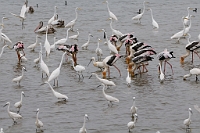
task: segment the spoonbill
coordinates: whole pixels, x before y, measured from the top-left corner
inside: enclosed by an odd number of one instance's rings
[[[87,118],[89,121],[89,118],[87,114],[85,114],[84,119],[83,126],[80,128],[79,133],[87,133],[86,126],[85,128],[86,120]]]
[[[105,93],[105,85],[102,83],[103,88],[102,91],[105,98],[108,102],[108,107],[110,102],[111,106],[113,103],[111,102],[119,102],[119,99],[116,98]]]
[[[16,120],[19,119],[23,118],[22,117],[22,116],[14,112],[11,112],[10,109],[10,102],[7,102],[4,106],[4,107],[8,105],[7,110],[9,116],[14,122],[14,124],[17,124]]]
[[[19,115],[20,109],[22,107],[22,103],[23,95],[25,98],[25,95],[23,91],[21,93],[21,100],[15,103],[14,105],[18,110],[17,112]]]
[[[55,85],[55,78],[57,81],[57,87],[58,85],[58,76],[60,75],[60,71],[63,61],[64,55],[65,57],[66,52],[64,52],[62,56],[61,61],[58,68],[55,69],[51,74],[48,79],[48,83],[49,82],[52,80],[54,80],[54,87]]]
[[[103,67],[104,69],[104,63],[99,61],[95,61],[95,57],[92,57],[91,59],[87,66],[90,66],[88,65],[92,62],[91,61],[93,61],[93,65],[96,67],[100,68],[102,70]]]
[[[183,80],[187,80],[185,79],[193,75],[197,75],[196,76],[196,81],[198,81],[198,77],[197,76],[200,75],[200,69],[198,68],[194,68],[190,70],[190,73],[183,76]]]
[[[189,117],[183,121],[183,123],[186,127],[186,130],[189,129],[190,123],[191,125],[191,121],[192,109],[191,108],[187,109],[189,110]]]
[[[36,112],[36,119],[35,123],[36,127],[36,133],[38,128],[41,129],[39,128],[43,127],[43,125],[42,120],[41,122],[38,118],[39,112],[39,107]]]
[[[130,133],[130,129],[133,129],[135,127],[138,116],[137,114],[134,114],[134,121],[130,121],[127,125]]]
[[[17,83],[17,85],[20,85],[20,83],[24,75],[24,71],[26,71],[26,68],[24,67],[22,67],[22,75],[17,77],[12,80],[12,81]]]
[[[48,81],[44,82],[47,83],[51,89],[54,95],[57,99],[60,99],[66,101],[68,100],[68,97],[67,96],[56,91],[55,91]]]

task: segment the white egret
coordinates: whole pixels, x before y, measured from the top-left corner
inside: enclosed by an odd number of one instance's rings
[[[161,63],[159,63],[159,67],[160,71],[159,69],[160,73],[160,76],[159,74],[160,80],[160,81],[162,84],[165,78],[165,76],[163,72],[162,71]]]
[[[106,41],[109,49],[110,51],[116,54],[118,54],[118,52],[115,46],[111,44],[110,40],[108,40],[107,35],[104,29],[101,30],[104,31],[106,37]]]
[[[18,110],[17,112],[19,115],[20,109],[22,107],[22,103],[23,95],[25,98],[25,95],[23,91],[21,93],[21,100],[15,103],[14,105]]]
[[[36,35],[36,42],[28,46],[27,48],[33,50],[34,52],[35,47],[39,44],[38,41],[38,35]]]
[[[1,128],[0,133],[4,133],[3,128]]]
[[[119,30],[113,29],[112,24],[112,18],[110,18],[111,22],[110,23],[110,27],[112,31],[112,35],[117,35],[119,37],[123,36],[123,35]]]
[[[36,127],[36,133],[38,128],[41,129],[39,128],[43,127],[43,125],[42,120],[41,122],[38,118],[39,112],[39,107],[36,112],[36,119],[35,123]]]
[[[186,130],[189,129],[190,123],[191,125],[191,121],[192,109],[191,108],[187,109],[189,110],[189,117],[183,121],[183,123],[186,127]]]
[[[79,81],[80,79],[80,74],[79,74],[80,72],[83,78],[85,77],[83,75],[82,72],[85,71],[85,67],[81,65],[78,65],[74,66],[74,62],[73,59],[71,59],[74,70],[78,73],[79,77]]]
[[[55,16],[57,13],[57,6],[54,6],[54,16],[53,14],[52,18],[49,19],[48,24],[49,26],[54,20]]]
[[[48,79],[48,83],[49,82],[52,80],[54,80],[54,87],[55,85],[55,81],[56,83],[55,78],[57,81],[57,87],[58,85],[58,76],[60,75],[60,71],[63,61],[64,55],[65,57],[66,52],[64,52],[62,56],[61,61],[58,68],[55,69],[51,74]]]
[[[41,50],[39,53],[39,57],[33,60],[33,61],[36,65],[37,67],[37,63],[38,65],[41,57],[40,54]]]
[[[127,73],[126,82],[129,87],[130,87],[131,81],[131,79],[128,68],[127,70],[128,72]]]
[[[22,6],[21,10],[20,15],[16,15],[16,14],[9,12],[14,16],[20,18],[22,22],[22,30],[24,27],[24,21],[26,17],[25,18],[26,12],[26,3]]]
[[[151,11],[151,15],[153,28],[157,28],[158,30],[159,26],[158,24],[153,17],[153,13],[151,8],[147,9]]]
[[[190,70],[190,73],[183,76],[183,80],[187,80],[185,79],[193,75],[197,75],[196,76],[196,81],[198,81],[198,77],[197,76],[200,75],[200,69],[198,68],[194,68]]]
[[[100,47],[99,46],[100,38],[98,38],[97,47],[95,51],[97,55],[98,59],[98,61],[101,60],[101,55],[102,57],[103,53]]]
[[[22,116],[14,112],[11,112],[10,109],[10,102],[7,102],[4,106],[4,107],[8,105],[7,111],[9,116],[14,122],[14,124],[17,124],[16,120],[22,118]]]
[[[0,34],[1,36],[0,40],[3,40],[4,44],[7,42],[11,43],[12,45],[12,41],[8,38],[9,37],[2,32],[3,28],[3,26],[0,30]]]
[[[130,111],[132,115],[133,118],[134,116],[137,112],[138,109],[135,104],[135,97],[133,97],[133,104],[130,109]]]
[[[80,8],[76,7],[75,10],[76,15],[75,19],[71,21],[66,25],[65,24],[65,28],[69,28],[69,26],[72,31],[73,31],[73,26],[74,28],[75,23],[77,20],[78,15],[77,10]]]
[[[183,25],[183,30],[180,31],[176,33],[172,36],[171,35],[171,39],[177,39],[177,43],[179,43],[180,38],[183,37],[185,30],[185,26],[183,22],[184,17],[182,17],[182,20],[181,18]]]
[[[71,39],[78,40],[79,34],[78,28],[77,30],[77,34],[75,35],[70,36],[69,38]]]
[[[108,1],[106,1],[107,5],[108,12],[110,17],[115,20],[117,21],[118,20],[116,16],[115,17],[114,13],[111,12],[108,5]]]
[[[89,34],[88,37],[88,41],[81,46],[82,49],[87,49],[88,46],[90,42],[90,37],[93,37],[92,34]]]
[[[2,55],[3,54],[5,46],[6,47],[8,47],[8,45],[4,45],[2,48],[0,55],[0,59]]]
[[[17,77],[12,80],[12,81],[17,83],[17,85],[20,85],[20,83],[24,75],[24,71],[26,71],[26,68],[24,67],[22,67],[22,75]]]
[[[58,99],[66,101],[68,100],[68,97],[65,95],[58,92],[54,90],[52,86],[51,86],[49,82],[46,81],[45,83],[47,83],[51,89],[55,97]]]
[[[105,85],[107,86],[105,87],[112,86],[116,86],[114,82],[112,81],[110,81],[106,79],[99,78],[99,76],[95,73],[91,73],[93,74],[89,77],[90,79],[92,75],[95,75],[98,80]]]
[[[187,24],[189,20],[190,15],[189,10],[192,10],[194,8],[187,7],[187,10],[188,14],[185,18],[184,16],[184,23],[183,21],[184,25],[188,25]]]
[[[46,32],[46,37],[44,45],[46,52],[46,56],[49,56],[50,52],[50,44],[47,38],[47,30]],[[47,28],[48,30],[48,25]]]
[[[137,119],[138,115],[137,117],[137,114],[134,114],[134,121],[130,121],[127,125],[130,133],[130,129],[133,129],[135,126]]]
[[[54,42],[51,46],[50,44],[50,49],[52,52],[55,48],[56,43],[55,43],[56,41],[56,37],[54,37]]]
[[[66,43],[66,42],[68,38],[68,31],[71,29],[69,28],[68,27],[67,32],[66,38],[62,38],[62,39],[56,41],[55,44],[55,45],[59,44],[63,44]]]
[[[86,120],[87,118],[89,121],[89,118],[87,114],[85,114],[84,119],[83,126],[80,128],[79,133],[87,133],[86,126],[85,128]]]
[[[89,63],[88,62],[88,67],[92,60],[93,62],[93,64],[94,66],[99,68],[102,69],[104,68],[104,64],[105,63],[101,62],[97,61],[99,62],[95,61],[95,57],[92,57]]]
[[[119,102],[119,99],[116,98],[105,93],[105,86],[102,82],[103,87],[102,91],[104,96],[108,102],[108,106],[110,102],[112,106],[113,103],[111,102]]]
[[[144,15],[145,9],[145,3],[149,3],[144,1],[143,4],[143,9],[142,13],[138,14],[131,19],[134,20],[138,20],[138,23],[141,23],[141,21],[140,21],[143,15]]]
[[[48,67],[44,62],[42,56],[42,44],[40,43],[41,50],[40,53],[40,66],[42,73],[42,79],[43,77],[43,72],[46,73],[47,77],[49,77],[49,71]]]

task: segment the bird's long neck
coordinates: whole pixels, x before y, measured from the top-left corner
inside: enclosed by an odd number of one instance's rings
[[[59,63],[59,67],[60,69],[63,62],[63,60],[65,53],[63,53],[60,64]]]
[[[133,101],[133,107],[135,107],[135,98]]]
[[[85,128],[86,118],[84,115],[84,119],[83,128]]]
[[[190,55],[190,51],[188,50],[186,50],[186,54],[182,56],[181,57],[185,59],[186,57]]]
[[[108,4],[107,2],[107,6],[109,13],[110,11]]]
[[[4,47],[3,45],[0,55],[0,58],[3,53],[4,49],[6,45]]]
[[[38,118],[39,112],[38,110],[36,117],[36,121],[38,121]]]
[[[99,47],[99,42],[98,40],[97,47],[98,49]]]
[[[153,20],[153,16],[152,9],[150,9],[151,13],[152,20]]]
[[[143,3],[143,12],[140,14],[144,14],[145,10],[145,0]]]
[[[90,39],[90,35],[88,35],[88,39],[87,43],[89,43]]]
[[[68,38],[68,31],[70,30],[67,30],[66,41]]]
[[[112,23],[112,17],[111,19],[110,26],[111,30],[113,30]]]
[[[20,102],[22,102],[22,100],[23,94],[21,92],[21,98]]]
[[[104,85],[102,91],[104,96],[106,96],[105,92],[104,88],[105,90],[105,86]]]
[[[56,7],[54,7],[54,16],[55,16],[57,12]]]
[[[188,18],[189,16],[189,8],[187,8],[188,14]]]
[[[191,19],[192,17],[190,15],[189,19],[190,17],[190,26],[189,24],[188,28],[191,28],[191,23],[192,25]]]
[[[10,112],[10,110],[9,107],[10,109],[10,104],[8,104],[7,111]]]
[[[134,120],[133,122],[136,123],[136,121],[137,117],[135,115]]]
[[[188,118],[190,121],[191,117],[191,112],[189,110],[189,118]]]
[[[76,17],[75,16],[75,21],[76,21],[78,16],[77,9],[75,9]]]
[[[24,74],[24,69],[22,67],[22,77]]]
[[[48,30],[48,26],[45,28],[47,28],[46,31],[46,39],[47,41],[47,36]]]

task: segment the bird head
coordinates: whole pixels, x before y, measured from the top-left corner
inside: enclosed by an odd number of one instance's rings
[[[21,92],[24,97],[25,97],[25,93],[23,91]]]
[[[192,109],[190,108],[188,109],[191,114],[193,114]]]
[[[87,114],[85,114],[85,119],[86,117],[88,121],[89,119],[89,118]]]
[[[2,107],[4,107],[10,104],[10,102],[8,102]]]

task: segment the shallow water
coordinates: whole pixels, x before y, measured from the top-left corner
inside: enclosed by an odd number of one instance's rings
[[[132,105],[132,97],[136,96],[136,105],[138,108],[138,120],[132,133],[154,133],[158,130],[162,133],[182,133],[186,132],[182,121],[188,117],[188,107],[192,108],[193,111],[191,129],[191,133],[199,133],[200,114],[193,108],[194,103],[200,105],[200,97],[199,82],[195,82],[195,77],[191,77],[183,82],[182,76],[188,73],[191,67],[199,66],[199,59],[195,56],[193,65],[189,62],[192,58],[186,58],[186,64],[180,65],[180,58],[185,52],[186,39],[181,39],[179,44],[175,44],[176,40],[170,40],[171,36],[182,29],[181,17],[187,15],[187,7],[199,7],[199,0],[186,1],[178,0],[174,1],[168,0],[150,0],[147,6],[153,10],[154,18],[158,23],[160,27],[157,31],[152,29],[150,12],[146,10],[140,25],[130,19],[135,15],[139,8],[143,8],[142,1],[114,0],[109,2],[110,9],[118,18],[118,22],[113,22],[113,27],[124,33],[134,32],[134,35],[141,41],[151,45],[158,53],[162,51],[166,48],[170,51],[173,51],[176,58],[169,61],[173,65],[174,75],[171,74],[170,66],[167,66],[166,74],[166,79],[162,85],[159,81],[157,65],[158,61],[155,55],[153,61],[149,63],[148,68],[149,72],[137,76],[132,79],[131,88],[127,87],[125,79],[127,75],[126,65],[123,58],[117,61],[116,64],[122,72],[121,78],[116,69],[111,68],[111,80],[116,83],[116,87],[112,87],[105,92],[118,98],[121,101],[109,107],[102,93],[102,87],[96,88],[100,83],[94,76],[90,79],[88,79],[92,72],[99,71],[90,64],[83,73],[85,78],[80,82],[70,63],[63,62],[62,71],[59,77],[59,87],[55,87],[55,90],[69,96],[69,101],[65,103],[59,102],[53,95],[48,85],[43,83],[48,79],[42,79],[40,70],[36,68],[33,60],[38,57],[39,46],[31,53],[29,49],[25,49],[26,57],[28,61],[21,64],[28,70],[24,74],[24,78],[19,88],[11,79],[21,74],[21,67],[17,62],[17,56],[15,51],[6,49],[2,56],[1,60],[0,82],[1,80],[0,109],[0,127],[3,127],[5,133],[16,133],[35,132],[35,128],[36,109],[40,108],[39,118],[44,124],[43,130],[47,133],[63,132],[71,133],[78,132],[82,126],[84,114],[88,114],[89,120],[86,124],[87,131],[91,133],[121,133],[128,132],[127,124],[131,119],[130,108]],[[29,0],[29,5],[33,6],[36,11],[32,14],[27,14],[25,22],[25,29],[22,30],[21,23],[18,18],[13,16],[8,12],[19,13],[23,2],[7,0],[8,1],[2,1],[0,7],[1,17],[5,16],[10,19],[4,21],[5,26],[3,32],[15,43],[18,41],[23,41],[26,47],[35,42],[35,33],[33,32],[40,20],[46,24],[53,14],[55,5],[58,7],[57,12],[66,24],[70,21],[75,18],[74,8],[79,7],[82,9],[78,12],[78,18],[74,30],[79,29],[80,33],[78,42],[69,39],[67,43],[77,43],[79,46],[78,63],[82,65],[87,66],[91,57],[96,56],[94,51],[97,45],[97,38],[101,38],[100,46],[103,50],[103,57],[109,56],[109,52],[105,44],[104,46],[103,33],[97,31],[104,28],[110,37],[111,33],[106,5],[103,1],[91,0],[85,1],[71,0],[67,1],[68,5],[65,7],[65,1],[55,0],[51,2],[45,0],[41,1],[37,0],[33,1]],[[21,91],[25,92],[26,97],[23,98],[23,105],[20,112],[23,117],[15,126],[7,113],[7,108],[2,106],[9,100],[11,104],[10,109],[15,112],[14,103],[20,100]],[[54,50],[50,55],[48,60],[43,53],[43,58],[49,68],[50,72],[57,68],[60,62],[62,52]],[[199,23],[200,15],[191,11],[189,12],[195,16],[192,20],[192,26],[190,30],[191,40],[197,40],[200,27]],[[59,28],[55,34],[48,35],[48,41],[52,44],[54,35],[59,39],[66,37],[66,28]],[[88,33],[90,33],[94,36],[91,40],[88,50],[81,50],[80,46],[87,41]],[[45,35],[40,35],[39,42],[44,43],[45,39]],[[125,53],[125,48],[122,46],[121,55]],[[73,35],[77,32],[69,32],[69,35]],[[99,76],[102,73],[97,72]],[[38,4],[38,9],[35,4]],[[51,81],[52,86],[54,81]]]

